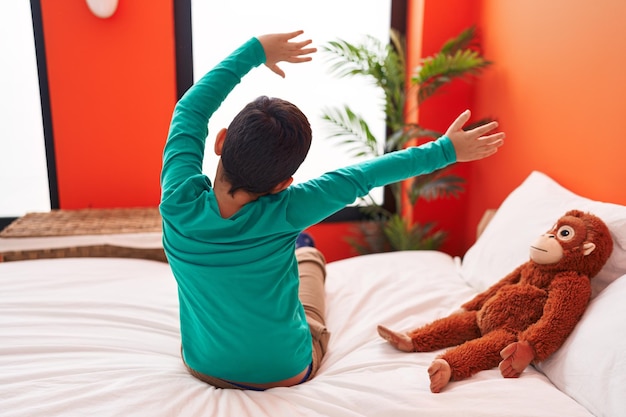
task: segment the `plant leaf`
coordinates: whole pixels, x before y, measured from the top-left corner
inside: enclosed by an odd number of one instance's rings
[[[464,50],[458,50],[453,54],[445,54],[440,52],[430,57],[425,58],[417,69],[416,73],[411,80],[412,83],[419,86],[418,91],[418,104],[422,102],[436,93],[444,85],[449,83],[454,79],[459,78],[468,80],[468,76],[474,76],[479,75],[482,70],[491,64],[491,62],[482,57],[477,51],[466,49]]]
[[[328,122],[332,129],[330,139],[338,139],[341,146],[350,146],[350,155],[354,157],[369,156],[376,156],[380,154],[377,138],[372,133],[367,123],[361,116],[354,113],[348,106],[344,106],[343,109],[331,108],[325,110],[322,119]]]
[[[390,42],[386,45],[372,37],[366,37],[361,43],[353,44],[340,40],[330,42],[320,49],[326,53],[331,72],[339,77],[365,76],[383,90],[385,99],[384,106],[388,136],[384,140],[385,152],[398,151],[415,139],[438,138],[443,133],[414,124],[406,122],[405,113],[416,111],[424,100],[440,92],[443,87],[457,79],[468,81],[482,72],[491,62],[485,59],[479,51],[475,27],[473,25],[445,43],[439,52],[423,59],[406,86],[406,46],[403,37],[396,31],[390,32]],[[354,235],[346,239],[360,254],[398,250],[439,249],[447,237],[446,231],[436,230],[434,222],[420,223],[410,223],[401,216],[403,183],[399,182],[388,185],[395,200],[395,213],[377,204],[368,195],[363,199],[371,203],[363,209],[371,220],[359,223]],[[331,138],[348,148],[354,156],[379,156],[378,141],[373,137],[366,122],[347,107],[340,109],[331,109],[326,111],[323,118],[334,127]],[[458,176],[446,174],[444,169],[414,178],[407,195],[411,204],[415,205],[420,198],[428,201],[438,198],[452,197],[457,198],[464,189],[464,179]],[[417,109],[406,109],[406,98],[408,94],[417,94]],[[464,127],[470,129],[489,121],[484,119]]]
[[[392,31],[390,35],[393,43],[385,45],[372,36],[367,36],[360,44],[353,44],[341,39],[329,42],[319,48],[326,56],[326,60],[330,66],[330,72],[340,78],[361,75],[369,78],[383,91],[385,99],[385,111],[386,123],[393,131],[404,124],[404,117],[406,94],[405,90],[406,72],[404,42],[397,31]]]
[[[477,31],[475,26],[472,26],[462,31],[457,37],[451,39],[444,43],[440,51],[441,53],[449,55],[455,53],[460,50],[467,49],[474,49],[478,48],[477,35]]]
[[[421,224],[417,223],[409,226],[408,222],[399,215],[395,214],[383,225],[383,232],[387,238],[390,246],[395,250],[423,250],[427,249],[434,250],[439,248],[445,239],[446,233],[442,231],[434,231],[435,222],[430,222]]]
[[[401,128],[391,133],[387,138],[385,151],[390,152],[399,150],[404,148],[408,142],[413,139],[428,138],[436,139],[443,135],[443,133],[436,131],[424,128],[416,124],[406,124]]]
[[[459,198],[460,193],[465,191],[464,187],[465,179],[455,175],[444,174],[445,169],[416,177],[412,183],[409,192],[409,197],[411,204],[415,204],[419,198],[429,201],[440,198],[452,197]]]

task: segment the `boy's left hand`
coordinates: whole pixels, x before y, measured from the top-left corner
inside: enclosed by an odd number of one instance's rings
[[[471,130],[465,131],[461,128],[469,119],[471,114],[468,109],[458,116],[448,129],[445,134],[450,139],[454,146],[457,158],[457,162],[466,162],[485,158],[494,154],[503,143],[505,135],[503,132],[487,135],[485,135],[497,127],[498,123],[494,121],[475,128]]]
[[[317,48],[306,48],[312,43],[311,39],[299,42],[291,42],[289,41],[305,32],[300,30],[295,32],[276,34],[268,34],[257,37],[263,47],[266,57],[265,65],[275,73],[284,78],[285,74],[283,70],[276,65],[282,61],[292,63],[299,63],[311,61],[311,56],[304,56],[316,52]]]

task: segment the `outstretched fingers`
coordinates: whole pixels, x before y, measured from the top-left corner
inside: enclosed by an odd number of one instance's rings
[[[448,130],[451,131],[457,131],[462,129],[462,128],[469,119],[471,115],[471,114],[470,110],[466,110],[460,114],[454,121],[450,126]]]
[[[312,47],[310,48],[304,48],[312,43],[311,39],[306,41],[297,43],[290,44],[290,50],[288,55],[283,60],[290,63],[296,63],[307,62],[312,60],[312,56],[307,56],[317,51],[317,48]]]
[[[498,148],[504,144],[505,134],[502,132],[490,135],[477,138],[479,145],[479,149],[485,157],[493,154],[497,152]]]
[[[498,122],[494,121],[487,123],[468,131],[468,133],[469,133],[477,137],[485,134],[493,130],[498,127]]]
[[[277,64],[281,62],[296,63],[301,63],[311,61],[312,57],[308,56],[318,50],[314,47],[310,47],[312,41],[309,39],[301,41],[292,41],[292,39],[304,33],[301,29],[293,32],[276,34],[270,34],[259,36],[258,38],[262,45],[266,56],[266,60],[265,65],[278,75],[284,78],[285,74]]]
[[[448,129],[445,134],[450,140],[454,146],[458,162],[466,162],[484,158],[493,155],[504,142],[505,133],[501,132],[492,134],[488,134],[498,127],[498,122],[493,121],[466,131],[462,129],[464,124],[468,121],[471,114],[468,109],[458,116]]]
[[[279,35],[286,41],[287,41],[296,37],[304,33],[304,30],[300,30],[302,29],[294,31],[280,34]]]
[[[302,30],[292,32],[283,34],[283,39],[282,39],[284,47],[282,60],[289,62],[301,62],[310,61],[312,57],[303,57],[303,55],[309,55],[317,51],[315,47],[308,48],[306,47],[312,43],[311,39],[300,41],[289,41],[305,32]]]

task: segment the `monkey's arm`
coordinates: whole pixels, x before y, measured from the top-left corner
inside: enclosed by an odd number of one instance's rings
[[[561,346],[579,321],[587,307],[591,294],[591,287],[589,278],[573,272],[559,273],[549,286],[547,299],[542,317],[535,323],[519,334],[518,340],[528,342],[535,353],[534,361],[539,362],[545,360]]]
[[[520,281],[521,271],[525,264],[519,266],[512,272],[507,275],[498,282],[494,284],[483,292],[478,294],[471,300],[463,304],[461,308],[467,311],[476,311],[481,309],[485,301],[494,296],[499,289],[506,285],[514,284]]]

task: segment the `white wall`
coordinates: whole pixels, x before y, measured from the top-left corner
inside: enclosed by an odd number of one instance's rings
[[[50,202],[42,120],[33,30],[29,0],[0,1],[0,80],[0,217],[16,217],[32,211],[50,211]]]
[[[318,47],[332,40],[342,39],[354,43],[364,40],[366,35],[374,36],[386,44],[389,38],[391,0],[319,0],[304,8],[302,2],[290,0],[242,0],[226,2],[192,0],[192,21],[194,68],[194,76],[197,80],[227,55],[252,36],[269,33],[288,32],[301,29],[306,32],[299,39],[312,39],[314,46]],[[327,107],[342,107],[345,103],[366,119],[376,137],[383,141],[385,134],[383,93],[365,80],[358,78],[338,79],[328,73],[328,66],[322,54],[318,52],[310,63],[281,65],[287,76],[283,79],[266,68],[260,67],[248,74],[229,96],[209,123],[209,135],[204,170],[212,178],[217,164],[217,157],[211,158],[214,136],[220,128],[227,127],[237,112],[246,104],[261,95],[280,97],[296,104],[308,117],[313,129],[313,143],[308,157],[294,177],[296,182],[312,178],[336,168],[354,162],[336,142],[328,139],[330,135],[326,122],[321,120],[322,110]],[[382,190],[378,190],[375,194],[378,201],[382,201]]]

